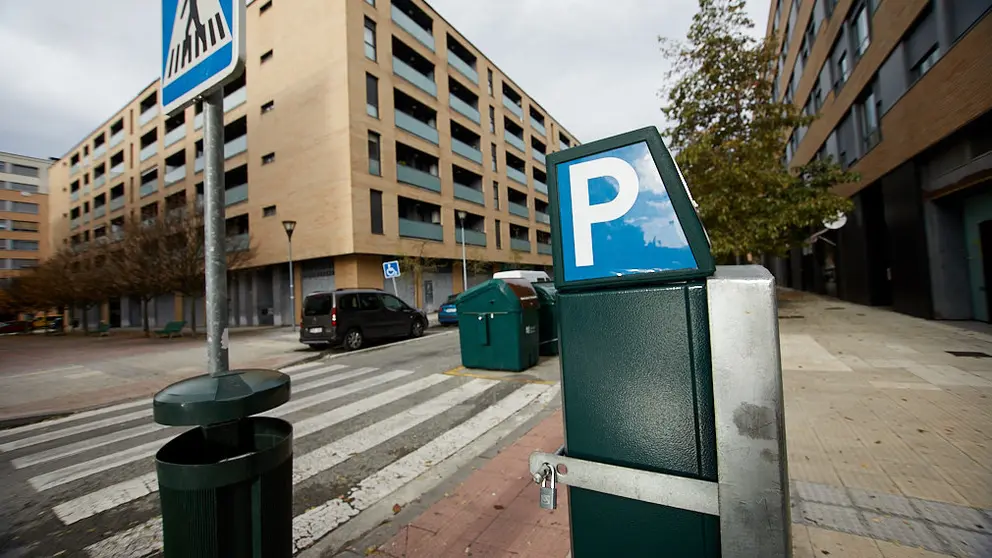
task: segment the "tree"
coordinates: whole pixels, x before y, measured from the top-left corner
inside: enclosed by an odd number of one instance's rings
[[[745,0],[701,0],[685,42],[660,37],[663,53],[673,64],[668,72],[667,103],[662,110],[673,124],[667,129],[670,145],[699,205],[699,213],[711,239],[714,255],[721,259],[748,254],[781,255],[807,238],[812,228],[821,228],[821,222],[851,209],[851,202],[830,192],[833,186],[857,180],[857,175],[842,171],[835,162],[814,160],[791,171],[781,162],[790,130],[807,127],[815,118],[804,115],[793,103],[776,101],[770,69],[775,67],[777,47],[772,38],[760,42],[745,33],[755,25],[745,14]]]
[[[80,309],[83,313],[82,325],[84,332],[88,332],[89,323],[86,317],[87,311],[115,293],[114,267],[111,263],[110,255],[105,245],[100,244],[78,246],[63,248],[42,263],[24,278],[25,296],[32,301],[33,307],[56,307],[62,312],[67,307]]]
[[[150,301],[161,295],[171,292],[168,274],[166,251],[166,238],[169,230],[164,220],[156,219],[143,222],[134,219],[125,224],[120,242],[115,243],[109,247],[112,257],[113,278],[111,283],[116,291],[127,294],[140,300],[142,306],[143,330],[146,336],[151,336],[148,306]]]
[[[414,282],[415,295],[415,299],[420,299],[423,280],[423,273],[436,271],[439,267],[440,263],[438,259],[424,256],[427,244],[426,241],[422,241],[417,244],[412,254],[402,254],[398,260],[400,267],[403,272],[412,274]]]

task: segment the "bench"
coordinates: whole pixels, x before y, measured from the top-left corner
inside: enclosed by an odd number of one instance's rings
[[[176,335],[182,336],[186,321],[171,321],[166,324],[164,328],[153,332],[160,337],[167,337],[171,339]]]

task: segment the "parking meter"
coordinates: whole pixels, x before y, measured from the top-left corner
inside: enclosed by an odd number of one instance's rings
[[[716,268],[707,238],[681,174],[655,128],[646,128],[553,154],[548,157],[553,249],[558,311],[565,445],[558,454],[536,453],[530,459],[531,471],[542,486],[568,485],[573,557],[601,556],[776,557],[789,555],[788,485],[774,281],[768,271],[756,266]]]

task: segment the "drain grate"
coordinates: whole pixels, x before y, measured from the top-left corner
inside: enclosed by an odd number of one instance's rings
[[[968,351],[945,351],[954,356],[958,357],[981,358],[992,358],[992,356],[984,352]]]

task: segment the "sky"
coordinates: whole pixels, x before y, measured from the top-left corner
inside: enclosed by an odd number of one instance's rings
[[[665,126],[658,91],[663,86],[666,65],[659,50],[658,36],[683,39],[696,9],[696,0],[428,0],[431,5],[578,139],[583,143],[648,125]],[[154,80],[160,71],[160,0],[0,0],[0,111],[0,150],[39,157],[60,157]],[[747,0],[756,36],[763,35],[769,0]]]

